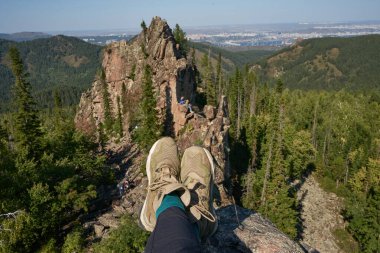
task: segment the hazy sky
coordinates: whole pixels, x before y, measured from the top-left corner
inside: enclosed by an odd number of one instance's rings
[[[380,0],[375,0],[0,0],[0,33],[27,31],[56,31],[79,30],[96,30],[126,28],[137,30],[142,19],[149,23],[152,17],[157,15],[166,19],[170,25],[177,23],[184,27],[191,26],[237,24],[309,22],[330,22],[376,20],[380,20]]]

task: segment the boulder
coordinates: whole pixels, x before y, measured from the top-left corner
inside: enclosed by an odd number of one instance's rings
[[[279,230],[269,221],[257,213],[237,206],[229,205],[229,206],[221,208],[216,211],[218,218],[218,228],[216,233],[202,246],[204,252],[211,253],[243,253],[247,252],[260,253],[301,253],[305,252],[300,245],[295,242]]]
[[[209,120],[213,120],[215,117],[216,112],[216,108],[214,106],[210,105],[205,105],[204,108],[204,113],[207,119]]]
[[[102,237],[105,229],[106,228],[102,225],[96,224],[92,227],[94,227],[94,230],[96,237]]]

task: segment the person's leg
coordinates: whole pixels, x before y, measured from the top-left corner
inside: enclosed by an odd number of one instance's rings
[[[201,252],[200,246],[199,231],[196,223],[191,222],[179,197],[173,193],[165,196],[161,205],[156,211],[157,221],[155,228],[148,240],[145,250],[146,253],[175,252],[189,252],[193,253]]]
[[[179,175],[180,171],[177,147],[173,139],[168,137],[164,137],[157,141],[150,150],[147,160],[146,167],[146,171],[148,179],[148,183],[147,194],[142,208],[140,214],[140,224],[146,231],[153,231],[156,224],[156,211],[160,206],[165,196],[171,193],[175,192],[185,206],[189,205],[190,199],[190,193],[179,181]]]
[[[190,215],[189,216],[192,222],[198,224],[200,237],[204,241],[215,233],[218,226],[218,222],[213,204],[213,199],[214,171],[215,169],[211,153],[205,148],[193,146],[185,150],[181,162],[181,181],[191,193],[191,200],[189,206]]]
[[[140,223],[143,228],[148,231],[153,231],[146,246],[145,252],[200,252],[200,240],[198,240],[197,228],[190,221],[185,211],[185,206],[188,206],[190,202],[190,192],[179,182],[180,170],[177,147],[173,139],[166,137],[156,142],[151,149],[148,156],[146,169],[148,178],[148,190],[146,198],[140,214]]]

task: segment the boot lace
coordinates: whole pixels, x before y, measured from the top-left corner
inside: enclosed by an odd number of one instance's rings
[[[211,222],[215,222],[216,220],[214,216],[208,209],[205,205],[204,203],[207,203],[208,199],[208,198],[204,196],[206,195],[201,193],[201,191],[203,192],[206,187],[205,185],[198,181],[199,180],[193,179],[189,174],[189,177],[185,180],[189,180],[188,184],[184,183],[190,191],[191,195],[191,198],[193,202],[193,203],[189,204],[206,219]],[[199,200],[195,203],[194,204],[194,200],[198,200],[197,199]]]
[[[158,175],[151,184],[150,186],[150,190],[154,191],[174,182],[177,182],[177,179],[173,176],[174,174],[174,169],[166,165],[162,165],[164,166],[157,167],[154,172],[157,173],[158,173]]]

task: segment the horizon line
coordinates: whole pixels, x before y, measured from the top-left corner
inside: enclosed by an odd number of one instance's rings
[[[184,29],[206,28],[217,27],[239,26],[260,25],[284,25],[288,24],[309,25],[316,25],[321,24],[325,25],[332,24],[343,24],[366,23],[380,23],[380,18],[375,20],[363,20],[331,21],[316,21],[318,22],[310,21],[311,22],[305,21],[284,22],[262,23],[257,23],[223,24],[206,25],[202,25],[180,26]],[[28,30],[12,32],[4,32],[0,31],[0,34],[6,34],[29,33],[44,33],[48,35],[58,35],[65,32],[67,33],[74,32],[74,33],[81,32],[102,32],[110,31],[108,32],[114,31],[137,32],[140,30],[138,25],[138,28],[110,28],[90,29],[58,30]],[[164,20],[169,23],[166,19],[162,18]]]

